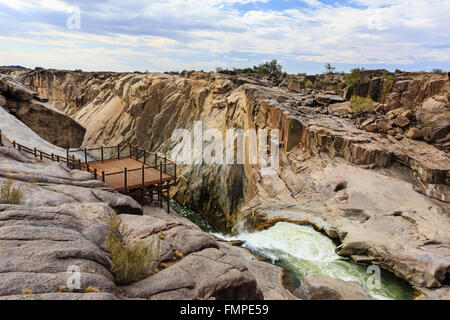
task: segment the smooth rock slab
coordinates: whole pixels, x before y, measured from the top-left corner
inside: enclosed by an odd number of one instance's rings
[[[308,274],[302,279],[300,288],[295,292],[299,297],[306,300],[371,300],[372,298],[361,284],[355,281],[345,281],[338,279],[315,274]]]
[[[202,251],[194,253],[184,258],[175,265],[158,273],[153,276],[134,284],[122,288],[126,296],[133,298],[162,299],[179,299],[182,297],[185,299],[263,299],[263,294],[257,285],[255,278],[248,270],[246,266],[239,261],[217,249],[213,248],[209,248]]]

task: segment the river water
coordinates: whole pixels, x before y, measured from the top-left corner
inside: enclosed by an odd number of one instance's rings
[[[356,263],[339,256],[335,252],[336,246],[331,239],[309,226],[302,226],[286,222],[280,222],[266,230],[253,233],[244,233],[231,237],[216,233],[213,227],[198,214],[173,202],[172,206],[176,212],[198,225],[203,230],[225,240],[243,242],[242,246],[271,263],[279,265],[295,274],[298,283],[308,273],[315,273],[348,281],[356,281],[361,283],[375,299],[394,299],[398,300],[411,299],[413,292],[412,287],[406,282],[396,277],[392,273],[381,270],[378,284],[374,279],[374,271],[368,265]]]

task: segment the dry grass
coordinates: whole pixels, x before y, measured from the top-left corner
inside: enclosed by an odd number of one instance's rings
[[[129,243],[125,244],[123,238],[126,233],[126,228],[123,224],[119,216],[115,215],[108,223],[113,230],[108,235],[106,241],[106,245],[111,254],[112,262],[112,271],[115,277],[115,282],[119,285],[124,285],[143,280],[151,274],[151,266],[153,255],[149,246],[142,242]]]
[[[14,188],[13,185],[15,181],[13,178],[9,178],[2,184],[1,189],[1,197],[0,201],[1,203],[12,204],[19,204],[21,201],[23,196],[23,192],[21,188]]]

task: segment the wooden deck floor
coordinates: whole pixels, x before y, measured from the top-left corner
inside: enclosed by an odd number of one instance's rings
[[[127,178],[127,185],[126,189],[129,190],[156,185],[170,181],[175,180],[175,176],[163,173],[161,181],[160,171],[148,165],[145,165],[144,176],[144,184],[142,184],[142,167],[145,163],[132,158],[122,158],[120,159],[106,160],[103,162],[99,161],[95,162],[89,162],[89,167],[91,171],[97,168],[97,172],[101,179],[102,170],[105,172],[105,183],[110,187],[119,191],[125,190],[125,183],[124,170],[126,167],[128,171]]]

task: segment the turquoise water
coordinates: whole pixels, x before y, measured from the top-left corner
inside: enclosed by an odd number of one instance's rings
[[[373,282],[373,271],[368,270],[369,265],[355,263],[337,255],[335,251],[336,247],[332,240],[309,226],[302,226],[286,222],[281,222],[266,230],[254,233],[243,233],[236,236],[230,237],[215,233],[213,226],[206,221],[201,215],[180,205],[173,200],[171,206],[177,213],[193,222],[203,230],[225,240],[232,241],[242,241],[244,247],[274,264],[279,265],[295,273],[297,280],[301,280],[307,273],[315,273],[348,281],[359,281],[375,299],[392,300],[390,299],[400,300],[411,299],[414,290],[408,283],[388,272],[380,269],[379,283]]]
[[[171,208],[179,215],[189,220],[198,226],[201,230],[205,232],[212,233],[216,232],[216,231],[213,226],[206,221],[200,214],[181,205],[177,202],[175,200],[171,200],[170,203]]]

